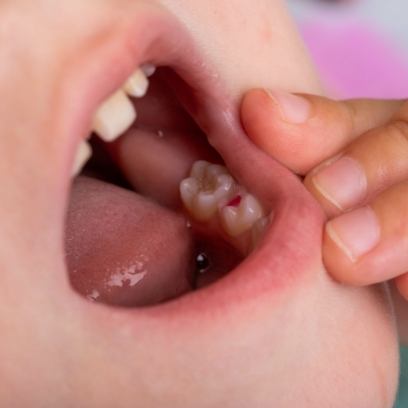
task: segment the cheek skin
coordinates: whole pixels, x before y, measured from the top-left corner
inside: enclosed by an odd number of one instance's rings
[[[237,0],[232,7],[226,3],[224,8],[218,0],[202,1],[197,0],[193,1],[184,0],[177,2],[170,0],[162,0],[159,4],[163,4],[176,14],[189,28],[198,43],[202,45],[208,56],[216,66],[220,75],[229,87],[231,94],[239,98],[248,88],[264,87],[284,89],[298,92],[321,93],[321,87],[316,75],[293,23],[287,12],[284,2],[280,0],[258,0],[255,5],[244,0]],[[239,69],[237,69],[236,61],[239,61]]]

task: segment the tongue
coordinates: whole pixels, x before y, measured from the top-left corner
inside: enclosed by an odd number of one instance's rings
[[[135,193],[105,182],[86,177],[79,177],[73,185],[67,218],[66,241],[67,264],[72,285],[77,291],[91,299],[106,303],[127,306],[138,306],[158,303],[178,296],[190,290],[192,286],[192,273],[195,263],[195,253],[193,237],[183,216],[167,209]]]

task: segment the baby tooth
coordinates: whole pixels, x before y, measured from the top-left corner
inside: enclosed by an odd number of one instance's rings
[[[254,223],[252,230],[252,241],[253,247],[256,247],[263,236],[266,229],[269,224],[269,220],[267,217],[263,217]]]
[[[97,133],[105,142],[111,142],[115,140],[129,128],[135,120],[137,115],[133,105],[124,91],[119,90],[108,98],[99,108],[95,114],[92,127],[95,133]]]
[[[201,221],[208,221],[216,214],[217,210],[217,206],[218,198],[214,193],[210,192],[201,192],[195,197],[194,214],[195,218]]]
[[[146,76],[142,69],[139,69],[135,72],[134,72],[126,82],[124,86],[125,92],[134,97],[140,98],[145,96],[147,92],[149,84],[149,81]]]
[[[79,174],[84,166],[91,156],[92,154],[92,149],[90,145],[87,141],[82,141],[79,145],[77,149],[76,156],[75,154],[72,172],[72,176],[75,177]]]
[[[141,68],[142,70],[147,77],[151,77],[156,71],[156,66],[150,63],[146,63],[141,66]]]
[[[226,174],[228,174],[227,168],[221,165],[212,164],[207,167],[206,172],[207,177],[214,177],[214,178],[219,175]]]
[[[254,196],[247,194],[242,198],[238,207],[226,206],[221,211],[221,221],[225,230],[230,236],[234,237],[238,236],[252,228],[252,227],[256,221],[263,217],[263,212],[262,208],[257,200]]]
[[[218,188],[222,188],[225,191],[231,192],[235,185],[235,183],[233,179],[230,175],[226,174],[221,174],[216,177],[215,181]]]
[[[263,229],[264,223],[255,224],[264,216],[263,210],[257,199],[246,191],[243,187],[238,186],[233,178],[228,172],[227,167],[217,164],[212,164],[204,160],[193,163],[190,178],[183,181],[180,186],[180,191],[182,200],[186,207],[196,220],[203,222],[210,221],[218,212],[221,225],[230,237],[236,237],[251,229],[256,227],[259,234],[254,236],[254,240],[257,240]],[[234,196],[237,199],[231,200]]]
[[[242,219],[242,221],[246,223],[251,227],[257,220],[263,216],[263,211],[257,199],[253,195],[247,194],[249,195],[244,196],[239,207]]]
[[[227,233],[229,235],[233,237],[235,237],[241,234],[241,227],[238,223],[237,221],[238,215],[238,211],[236,207],[231,207],[227,206],[222,209],[221,214],[221,221],[224,229]]]
[[[188,210],[193,211],[193,201],[199,189],[198,181],[194,178],[188,178],[184,180],[183,180],[180,185],[180,192],[181,198],[184,204],[187,208]]]
[[[194,163],[192,167],[191,174],[190,172],[191,177],[193,177],[197,179],[201,179],[204,177],[206,170],[210,164],[209,162],[203,160],[199,160]]]

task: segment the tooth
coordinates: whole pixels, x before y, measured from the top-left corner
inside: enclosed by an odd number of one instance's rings
[[[151,77],[156,71],[156,66],[150,63],[146,63],[141,66],[141,68],[142,70],[147,77]]]
[[[216,190],[221,189],[226,192],[231,192],[235,186],[235,183],[231,175],[225,174],[221,174],[215,177],[215,183],[218,189]]]
[[[197,161],[193,164],[190,176],[197,179],[202,179],[204,176],[207,168],[210,164],[209,162],[202,160],[198,160],[200,161]]]
[[[231,207],[227,206],[222,209],[221,216],[221,221],[224,229],[228,234],[229,235],[234,237],[235,236],[240,235],[240,230],[237,226],[238,211],[236,207]]]
[[[256,221],[263,216],[263,211],[261,206],[256,198],[253,195],[249,194],[243,197],[239,207],[242,218],[243,221],[249,224],[253,225],[255,221]]]
[[[269,224],[269,220],[268,217],[263,217],[261,218],[255,222],[252,228],[252,243],[254,248],[256,247],[263,236],[266,229]]]
[[[188,178],[184,180],[183,180],[180,185],[180,192],[181,198],[184,204],[191,213],[194,209],[193,202],[197,193],[199,189],[199,185],[197,179],[193,178]]]
[[[180,186],[181,197],[186,207],[197,221],[209,221],[212,217],[216,215],[220,203],[226,202],[231,198],[236,186],[235,182],[231,176],[227,174],[227,170],[224,166],[211,164],[205,161],[198,161],[193,164],[191,172],[191,177],[183,181]]]
[[[87,141],[82,141],[79,145],[75,156],[73,165],[72,174],[73,177],[77,176],[81,171],[84,166],[91,156],[92,154],[92,149],[90,145]]]
[[[98,109],[94,117],[92,127],[95,133],[97,133],[105,142],[111,142],[118,138],[122,134],[131,126],[136,119],[137,115],[133,105],[126,94],[123,90],[119,90],[109,97]]]
[[[125,92],[134,97],[139,98],[143,97],[146,95],[149,85],[149,81],[146,76],[142,69],[139,69],[133,73],[126,82],[123,88],[124,88]]]
[[[227,175],[221,175],[217,177],[215,189],[213,193],[217,200],[217,208],[226,204],[236,193],[237,188],[236,184],[234,180],[231,176]]]
[[[208,221],[216,214],[217,210],[217,205],[218,201],[216,195],[212,192],[203,191],[198,193],[195,198],[193,205],[193,210],[195,218],[200,221]]]
[[[226,174],[228,174],[227,168],[221,165],[212,164],[207,167],[206,172],[207,177],[215,177],[219,175]]]
[[[239,207],[227,206],[222,208],[220,216],[222,225],[227,233],[232,237],[236,237],[252,228],[256,221],[263,217],[263,211],[261,206],[258,201],[254,196],[248,194],[242,197]]]

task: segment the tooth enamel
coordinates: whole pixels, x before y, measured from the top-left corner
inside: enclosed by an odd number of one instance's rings
[[[241,201],[238,207],[227,206],[221,209],[221,222],[226,232],[232,237],[236,237],[252,228],[252,227],[256,221],[263,217],[263,211],[257,199],[250,194],[247,194],[242,197]]]
[[[212,164],[208,166],[206,170],[206,174],[208,178],[212,178],[217,176],[219,175],[228,174],[228,173],[227,169],[223,166],[214,164]]]
[[[94,117],[92,129],[96,133],[106,142],[111,142],[118,138],[122,134],[131,126],[136,119],[137,115],[133,105],[126,94],[123,90],[119,90],[109,97],[98,109]]]
[[[195,219],[202,222],[209,221],[218,213],[218,218],[225,232],[232,237],[236,237],[251,229],[254,243],[259,240],[268,222],[261,205],[254,196],[246,192],[245,188],[239,186],[233,178],[228,172],[227,168],[221,165],[209,163],[201,160],[194,163],[190,173],[190,177],[182,181],[180,185],[181,198],[185,206]]]
[[[217,202],[218,204],[217,196],[212,192],[204,191],[206,192],[200,192],[195,198],[193,202],[193,208],[194,216],[200,221],[207,221],[211,219],[217,211]]]
[[[227,174],[227,170],[224,166],[211,164],[205,161],[196,161],[192,167],[190,177],[182,182],[180,186],[181,197],[186,207],[194,216],[198,221],[209,221],[217,212],[219,203],[228,200],[234,192],[236,184],[231,176]]]
[[[142,69],[139,69],[133,73],[126,82],[123,88],[128,95],[138,98],[141,98],[145,96],[147,92],[149,85],[149,81],[146,75]]]
[[[73,177],[77,176],[81,171],[84,166],[91,156],[92,154],[92,149],[90,145],[87,141],[82,141],[79,145],[75,156],[73,165],[72,174]]]
[[[269,223],[269,221],[268,217],[263,217],[261,218],[255,222],[252,228],[252,241],[253,247],[256,247],[263,236],[266,229]]]
[[[200,179],[204,177],[207,168],[210,164],[208,162],[201,160],[199,160],[194,163],[190,174],[192,178]]]
[[[193,202],[199,190],[199,187],[198,180],[194,178],[190,177],[182,181],[180,185],[180,190],[181,198],[184,204],[190,212],[193,212],[194,206],[193,207]]]
[[[156,66],[150,63],[146,63],[141,66],[141,68],[142,70],[147,77],[151,77],[156,71]]]

